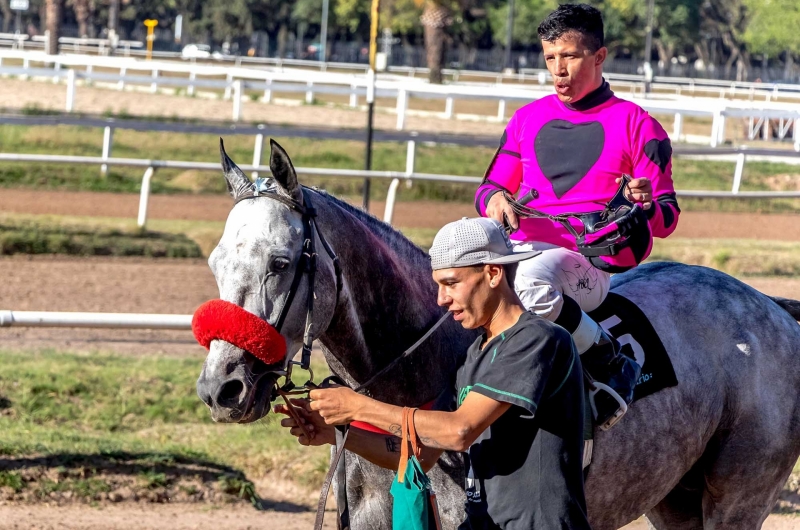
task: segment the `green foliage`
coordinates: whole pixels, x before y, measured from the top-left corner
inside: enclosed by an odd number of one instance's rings
[[[257,508],[261,502],[256,493],[254,484],[242,474],[223,474],[218,480],[219,488],[225,493],[247,500]]]
[[[28,103],[23,106],[21,110],[21,114],[29,116],[52,115],[57,115],[61,113],[50,109],[41,108],[38,104],[34,103]]]
[[[5,487],[11,488],[15,493],[19,493],[25,487],[25,483],[19,473],[14,472],[10,471],[0,471],[0,488]]]
[[[157,472],[153,469],[142,471],[139,475],[145,486],[150,489],[167,487],[169,483],[166,473],[161,472]]]
[[[800,27],[800,3],[795,0],[742,0],[749,15],[749,22],[742,38],[753,53],[764,53],[772,56],[776,56],[785,51],[800,55],[800,39],[797,34]]]
[[[358,37],[368,42],[369,36],[370,15],[369,11],[370,7],[370,2],[359,0],[337,0],[333,6],[333,13],[344,31],[353,34],[358,33]]]
[[[539,41],[537,30],[540,23],[559,3],[555,0],[517,0],[515,3],[514,24],[512,36],[515,45],[538,45]],[[507,31],[508,3],[500,3],[487,9],[494,42],[501,47],[505,45]]]

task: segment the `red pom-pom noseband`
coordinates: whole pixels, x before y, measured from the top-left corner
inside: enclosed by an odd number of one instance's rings
[[[284,360],[286,353],[286,344],[284,339],[273,326],[257,316],[232,303],[218,299],[209,301],[203,304],[195,311],[192,322],[192,329],[197,341],[207,349],[213,340],[223,340],[250,353],[268,365],[275,364]]]

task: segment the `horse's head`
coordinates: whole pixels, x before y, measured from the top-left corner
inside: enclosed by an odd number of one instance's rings
[[[244,199],[254,195],[256,187],[227,155],[220,143],[222,169],[234,204],[227,220],[221,240],[209,258],[209,264],[218,284],[221,299],[239,306],[276,327],[286,342],[286,355],[291,356],[302,346],[307,307],[308,279],[302,273],[293,298],[289,301],[297,267],[303,251],[304,228],[302,215],[290,205],[304,205],[304,195],[293,166],[286,152],[275,142],[271,141],[270,167],[273,178],[267,181],[269,189],[265,191],[262,183],[258,198]],[[266,415],[276,378],[275,371],[281,368],[285,360],[269,365],[235,345],[221,340],[212,340],[207,358],[197,384],[198,396],[210,407],[213,420],[220,422],[252,422]],[[336,297],[333,265],[321,251],[318,266],[314,305],[314,337],[326,328],[333,315]]]

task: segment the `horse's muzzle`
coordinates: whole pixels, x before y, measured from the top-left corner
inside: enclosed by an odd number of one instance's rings
[[[210,409],[212,418],[215,422],[226,423],[246,423],[258,420],[268,414],[271,395],[277,380],[276,374],[260,370],[254,371],[250,364],[243,360],[224,363],[224,368],[220,371],[220,364],[206,362],[196,385],[197,393],[200,398]],[[260,361],[255,363],[261,365]]]

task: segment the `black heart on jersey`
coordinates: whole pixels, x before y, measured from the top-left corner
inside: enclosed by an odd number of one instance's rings
[[[539,131],[534,141],[535,154],[540,168],[545,177],[551,182],[556,197],[561,198],[586,176],[599,159],[604,147],[605,135],[604,128],[600,122],[573,123],[557,119],[546,123]]]
[[[664,172],[671,159],[672,152],[673,152],[669,138],[661,140],[653,139],[647,142],[644,147],[644,151],[647,157],[659,167],[662,173]]]

